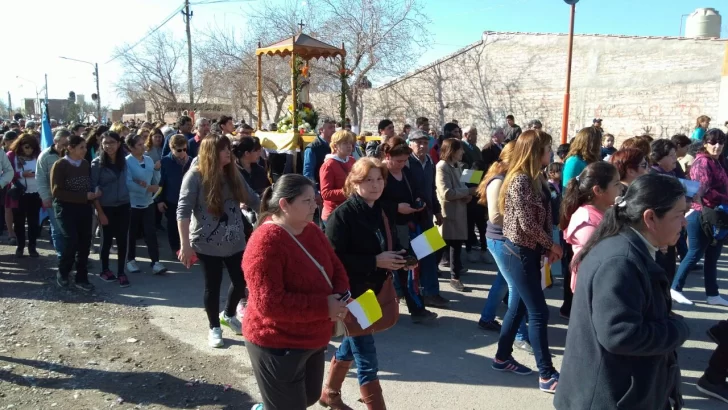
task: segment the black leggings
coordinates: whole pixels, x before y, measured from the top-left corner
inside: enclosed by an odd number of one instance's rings
[[[137,228],[141,226],[144,232],[144,237],[150,259],[152,264],[159,261],[159,248],[156,235],[155,212],[156,207],[152,204],[145,208],[136,208],[132,207],[130,213],[130,225],[128,241],[129,244],[126,257],[127,261],[135,260],[136,256],[136,237],[135,233]]]
[[[18,207],[12,210],[13,218],[14,231],[17,238],[17,248],[21,250],[25,248],[25,224],[27,219],[28,247],[31,251],[36,249],[36,242],[40,228],[39,221],[39,214],[42,202],[38,193],[25,193],[19,198]]]
[[[108,225],[102,226],[102,245],[100,254],[100,258],[102,265],[102,271],[109,271],[109,256],[112,245],[113,239],[116,238],[117,246],[118,250],[117,255],[117,275],[122,275],[125,273],[124,269],[127,250],[127,244],[130,222],[130,204],[124,204],[124,205],[104,207],[102,209],[108,221]]]
[[[325,349],[280,349],[266,348],[247,342],[246,346],[254,373],[263,401],[264,410],[304,410],[314,405],[320,397],[324,378],[325,360]]]
[[[485,237],[487,214],[485,207],[477,204],[477,198],[473,198],[467,207],[468,239],[465,244],[465,248],[466,252],[470,252],[472,250],[472,246],[477,243],[480,245],[481,251],[487,250],[486,237]],[[476,236],[476,229],[477,228],[478,233]]]
[[[87,267],[91,241],[91,229],[93,213],[92,207],[86,204],[64,203],[56,200],[54,203],[54,210],[63,239],[64,243],[59,261],[59,273],[62,278],[67,279],[75,261],[76,274],[75,279],[76,283],[88,283],[87,277],[88,273]]]
[[[222,283],[223,267],[226,267],[231,281],[228,291],[228,295],[225,310],[225,314],[231,317],[235,315],[237,306],[240,300],[244,298],[246,285],[241,266],[243,250],[233,255],[227,257],[213,256],[196,253],[202,265],[205,279],[204,302],[205,310],[207,314],[210,328],[220,327],[219,314],[219,310],[220,288]]]
[[[178,229],[176,213],[177,213],[177,204],[171,204],[173,205],[168,204],[165,214],[167,222],[167,234],[170,247],[172,251],[176,254],[181,248],[181,246]]]
[[[460,280],[460,271],[462,270],[463,266],[461,258],[461,251],[462,245],[464,241],[460,240],[445,240],[446,246],[444,249],[445,253],[444,254],[450,264],[451,279]]]

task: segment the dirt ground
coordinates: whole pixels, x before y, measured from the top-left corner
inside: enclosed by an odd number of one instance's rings
[[[162,333],[149,323],[149,315],[144,301],[140,300],[134,305],[113,303],[98,289],[89,295],[75,289],[59,289],[55,284],[55,260],[47,249],[39,250],[44,257],[15,259],[13,247],[0,245],[0,409],[177,409],[186,408],[209,409],[249,409],[253,403],[249,394],[234,387],[235,381],[251,375],[251,371],[223,357],[206,355]]]

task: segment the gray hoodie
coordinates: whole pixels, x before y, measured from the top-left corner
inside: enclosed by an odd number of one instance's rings
[[[205,255],[221,257],[227,257],[244,250],[246,245],[240,204],[235,201],[227,184],[223,186],[224,205],[225,213],[219,218],[211,214],[208,210],[205,194],[199,169],[195,165],[185,174],[182,183],[177,211],[177,220],[190,219],[190,244],[194,251]],[[247,206],[256,210],[260,208],[260,198],[243,179],[239,172],[235,172],[236,177],[241,179],[247,195]]]
[[[103,193],[99,200],[102,207],[108,207],[126,205],[130,204],[130,197],[126,179],[127,173],[126,161],[124,159],[124,167],[121,172],[117,172],[113,168],[101,166],[101,157],[95,157],[91,163],[91,189],[95,191],[98,188]]]

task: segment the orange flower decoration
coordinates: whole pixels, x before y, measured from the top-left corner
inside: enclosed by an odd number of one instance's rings
[[[309,75],[309,68],[308,66],[304,66],[303,68],[302,66],[301,72],[304,77],[308,77]]]

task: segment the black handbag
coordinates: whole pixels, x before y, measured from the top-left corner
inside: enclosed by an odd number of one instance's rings
[[[11,200],[18,201],[23,195],[26,192],[27,188],[18,181],[20,180],[14,180],[13,184],[6,194]]]

